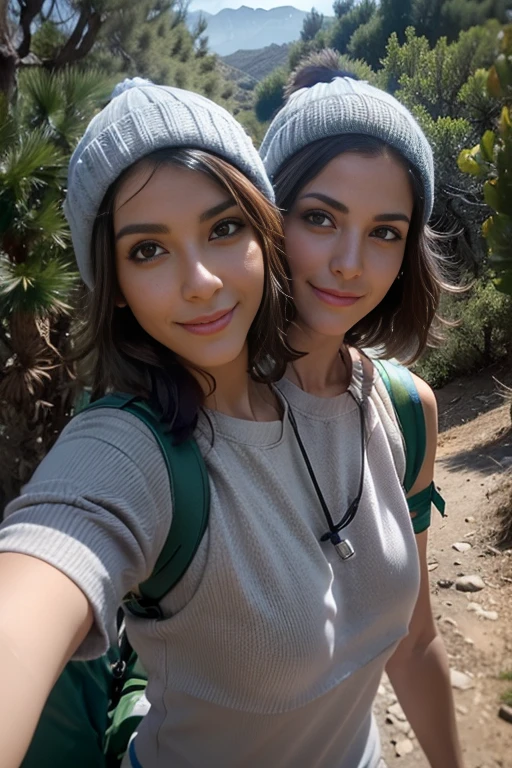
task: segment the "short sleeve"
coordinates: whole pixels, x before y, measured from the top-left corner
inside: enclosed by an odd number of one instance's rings
[[[85,593],[93,609],[95,620],[92,630],[76,654],[80,660],[102,655],[116,637],[116,613],[123,596],[150,575],[169,531],[172,517],[172,505],[169,479],[163,456],[150,430],[133,415],[112,409],[86,412],[73,419],[23,490],[22,494],[7,507],[5,521],[0,527],[0,550],[27,554],[45,561],[62,571]]]

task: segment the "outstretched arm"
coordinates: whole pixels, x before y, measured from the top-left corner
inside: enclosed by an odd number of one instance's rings
[[[47,697],[62,669],[86,636],[92,625],[92,612],[86,597],[74,582],[57,569],[43,561],[30,556],[14,553],[0,553],[0,679],[2,683],[2,695],[0,699],[0,743],[2,747],[2,768],[18,768],[29,746]]]
[[[428,531],[416,535],[421,573],[420,590],[407,636],[400,644],[388,663],[386,670],[401,705],[432,768],[463,768],[463,759],[457,731],[447,654],[442,639],[437,631],[431,609],[427,555]],[[428,385],[418,377],[414,377],[424,410],[427,432],[427,446],[425,459],[417,480],[409,495],[413,496],[432,483],[437,440],[437,407],[434,394]]]

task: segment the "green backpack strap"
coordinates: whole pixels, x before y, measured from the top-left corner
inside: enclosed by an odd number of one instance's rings
[[[173,507],[172,521],[168,535],[151,576],[138,587],[140,595],[130,594],[125,598],[125,606],[132,614],[145,618],[162,618],[159,602],[182,578],[196,553],[207,527],[210,501],[208,474],[196,441],[192,438],[175,445],[173,438],[147,403],[139,398],[114,392],[94,402],[85,409],[116,408],[128,412],[140,419],[152,432],[161,449],[169,475]]]
[[[406,467],[404,481],[404,488],[407,494],[414,485],[421,469],[426,454],[426,426],[422,404],[411,374],[407,368],[398,364],[383,360],[373,360],[390,396],[404,440],[406,460]],[[433,481],[429,486],[407,500],[410,511],[415,515],[411,518],[415,534],[421,533],[429,527],[431,518],[431,505],[434,504],[443,517],[445,513],[445,503]]]
[[[426,427],[422,404],[412,377],[408,369],[393,362],[375,359],[374,363],[384,383],[392,401],[404,440],[406,460],[406,468],[404,480],[404,488],[407,493],[411,490],[418,476],[425,457],[426,447]]]

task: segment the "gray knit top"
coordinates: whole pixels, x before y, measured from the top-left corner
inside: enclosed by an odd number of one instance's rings
[[[407,630],[419,587],[418,557],[410,516],[399,478],[404,472],[403,449],[389,400],[380,380],[373,383],[366,405],[366,472],[361,506],[347,533],[357,555],[343,562],[330,543],[318,542],[327,526],[286,413],[282,422],[250,422],[209,411],[216,438],[211,446],[211,426],[202,418],[195,433],[209,471],[211,494],[210,520],[205,537],[187,574],[163,603],[164,621],[127,618],[128,635],[150,677],[147,694],[151,707],[133,743],[142,768],[297,768],[376,768],[380,758],[379,740],[371,709],[384,665]],[[131,414],[108,410],[85,412],[70,423],[19,498],[10,505],[6,522],[0,527],[0,550],[22,552],[44,559],[69,575],[87,595],[94,609],[95,625],[77,653],[78,659],[97,657],[115,638],[115,613],[123,595],[150,575],[168,530],[172,514],[169,484],[162,455],[148,430]],[[323,494],[335,518],[340,517],[357,491],[359,479],[359,414],[350,393],[326,399],[309,396],[286,380],[278,385],[292,408]],[[362,366],[355,364],[350,388],[356,394],[362,393]]]

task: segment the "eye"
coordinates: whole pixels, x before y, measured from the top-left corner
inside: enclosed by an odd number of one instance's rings
[[[399,231],[389,227],[380,227],[372,231],[372,236],[386,241],[392,241],[401,240],[402,236]]]
[[[313,225],[313,226],[325,228],[333,226],[332,219],[325,213],[321,211],[311,211],[306,213],[305,213],[303,217],[305,221]]]
[[[167,252],[163,247],[152,241],[147,241],[134,246],[129,253],[129,259],[138,262],[150,262]]]
[[[213,229],[209,239],[213,240],[230,237],[236,234],[244,225],[242,221],[234,219],[227,219],[218,223]]]

